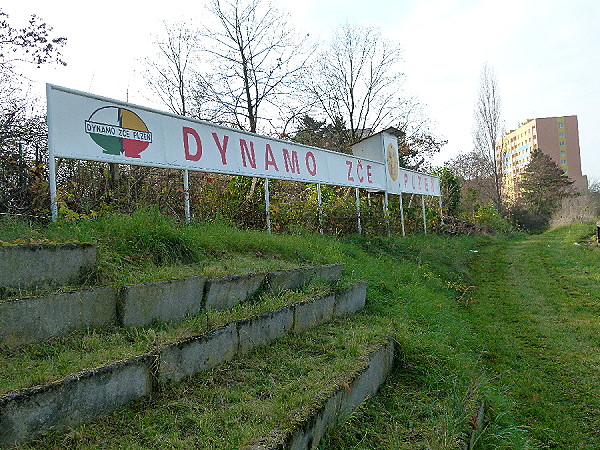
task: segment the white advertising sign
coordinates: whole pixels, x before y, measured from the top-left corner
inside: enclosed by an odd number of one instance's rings
[[[401,168],[399,170],[398,183],[400,191],[404,193],[410,193],[431,196],[441,196],[440,183],[439,177]]]
[[[51,155],[58,157],[158,167],[174,168],[276,179],[280,179],[382,190],[386,189],[386,173],[385,164],[353,156],[245,132],[146,108],[52,85],[47,85],[49,140]]]
[[[386,166],[387,182],[386,188],[388,193],[395,194],[408,193],[432,196],[441,196],[440,181],[437,176],[430,175],[399,167],[397,140],[395,136],[387,133],[383,133],[383,149],[385,157]]]

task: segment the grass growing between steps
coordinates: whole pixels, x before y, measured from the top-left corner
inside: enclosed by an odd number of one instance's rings
[[[0,348],[0,394],[21,389],[40,385],[63,378],[68,375],[105,365],[135,356],[149,353],[159,347],[194,336],[203,334],[232,322],[248,318],[269,310],[314,298],[332,290],[328,285],[313,285],[301,291],[287,291],[277,296],[264,296],[254,301],[245,303],[226,311],[205,311],[198,315],[173,324],[159,323],[143,327],[122,328],[116,327],[105,329],[80,331],[39,343],[25,345],[14,349]]]
[[[22,448],[109,448],[113,449],[180,448],[232,449],[240,448],[287,424],[321,398],[326,398],[366,364],[364,357],[384,341],[387,326],[359,316],[342,319],[299,335],[290,335],[272,346],[260,348],[248,355],[179,383],[167,385],[163,391],[140,401],[129,408],[106,417],[94,424],[80,427],[67,434],[51,436]]]
[[[285,257],[276,251],[265,250],[265,246],[261,244],[261,233],[256,232],[250,243],[231,234],[231,229],[224,225],[205,226],[197,224],[192,226],[182,226],[152,209],[142,209],[130,216],[114,215],[91,220],[52,223],[46,226],[31,224],[5,217],[0,217],[0,245],[48,244],[67,243],[94,243],[97,248],[96,268],[76,284],[55,289],[13,291],[0,289],[0,301],[12,299],[110,284],[119,286],[144,282],[178,278],[195,275],[204,275],[208,278],[294,268],[304,264],[295,254]]]
[[[398,364],[381,392],[342,425],[322,445],[323,449],[372,448],[458,448],[472,422],[479,400],[486,401],[486,421],[476,444],[483,448],[599,448],[600,411],[598,373],[600,273],[598,248],[586,243],[595,230],[589,224],[557,229],[540,236],[478,237],[411,236],[406,238],[333,237],[308,235],[270,235],[260,232],[235,230],[223,224],[194,224],[181,228],[145,210],[131,219],[136,225],[123,226],[128,232],[115,230],[116,218],[70,224],[61,224],[36,232],[48,239],[86,239],[98,243],[101,264],[94,279],[123,282],[129,271],[146,270],[150,277],[162,267],[196,266],[220,275],[228,271],[254,272],[251,267],[272,264],[299,265],[341,262],[346,265],[345,277],[367,280],[367,307],[364,313],[277,343],[274,347],[260,349],[239,360],[179,384],[165,386],[164,391],[95,423],[32,444],[33,448],[187,448],[234,448],[264,435],[273,428],[286,428],[299,405],[316,401],[334,383],[360,367],[360,355],[388,334],[398,341]],[[121,242],[133,241],[132,248],[110,243],[113,237]],[[149,220],[148,230],[147,235],[141,231]]]

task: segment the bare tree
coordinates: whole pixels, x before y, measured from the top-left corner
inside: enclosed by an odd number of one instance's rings
[[[475,214],[475,209],[480,205],[487,205],[494,196],[495,190],[494,175],[487,156],[478,151],[473,150],[469,152],[459,154],[455,157],[445,163],[461,181],[461,185],[463,204],[465,209]]]
[[[44,116],[40,117],[36,112],[35,100],[27,95],[29,81],[19,73],[18,66],[21,62],[38,66],[54,62],[65,65],[59,50],[66,44],[66,37],[52,37],[52,28],[35,15],[31,16],[27,26],[20,28],[14,27],[9,21],[9,16],[0,9],[0,213],[31,213],[39,206],[40,186],[43,186],[45,171],[41,165],[47,145],[47,134]]]
[[[32,63],[38,66],[54,61],[58,62],[59,64],[66,65],[61,56],[59,49],[66,44],[67,39],[64,37],[51,37],[52,28],[45,23],[36,15],[32,15],[27,26],[22,28],[16,28],[11,25],[8,20],[9,16],[0,9],[0,70],[13,70],[13,64],[19,61]]]
[[[402,166],[417,170],[432,170],[431,163],[432,156],[440,151],[447,141],[434,133],[430,119],[426,115],[424,111],[423,105],[414,98],[409,98],[397,106],[400,112],[400,117],[395,125],[400,130],[404,133],[404,138],[399,141],[399,149],[401,158]]]
[[[173,24],[164,23],[164,32],[156,41],[156,56],[152,58],[146,58],[147,69],[144,76],[149,87],[168,108],[172,112],[180,115],[197,117],[201,115],[203,98],[206,90],[198,76],[199,56],[199,48],[198,33],[189,24],[183,23]]]
[[[265,3],[261,0],[212,0],[210,9],[217,21],[217,27],[205,26],[203,49],[210,57],[210,72],[203,73],[203,80],[209,88],[210,104],[214,115],[220,117],[220,121],[226,124],[253,132],[258,130],[262,112],[268,105],[280,106],[293,91],[296,82],[305,66],[308,54],[304,49],[306,38],[298,41],[294,31],[286,21],[285,15],[270,4]]]
[[[336,30],[327,49],[319,54],[315,64],[309,75],[306,85],[318,110],[326,116],[331,124],[341,121],[346,124],[346,140],[349,144],[370,134],[376,129],[387,127],[399,121],[398,112],[398,92],[403,75],[396,70],[396,66],[400,59],[400,51],[399,47],[383,39],[376,28],[352,26],[347,24]]]
[[[501,185],[501,177],[500,168],[496,156],[496,147],[502,138],[503,126],[501,122],[501,102],[497,79],[494,69],[485,64],[481,73],[479,90],[474,112],[474,125],[473,134],[475,151],[481,154],[487,162],[490,171],[493,175],[494,184],[493,201],[498,210],[502,210]]]

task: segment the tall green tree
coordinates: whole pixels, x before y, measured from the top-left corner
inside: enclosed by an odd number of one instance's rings
[[[304,115],[299,121],[298,127],[291,140],[308,145],[331,150],[338,151],[345,148],[346,143],[345,138],[346,126],[341,118],[336,118],[333,124],[329,124],[325,121],[318,120],[308,115]]]
[[[573,183],[562,171],[550,156],[537,149],[532,152],[531,160],[521,175],[518,185],[519,195],[516,202],[511,211],[514,220],[521,226],[534,231],[542,231],[546,229],[553,215],[559,207],[562,199],[572,194],[570,187]]]

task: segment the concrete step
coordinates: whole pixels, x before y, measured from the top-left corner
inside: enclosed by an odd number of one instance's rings
[[[288,334],[299,333],[319,325],[339,316],[356,312],[364,307],[367,287],[363,281],[343,290],[262,313],[249,318],[232,322],[208,333],[192,337],[167,345],[159,346],[151,352],[97,368],[85,371],[45,385],[3,394],[0,398],[0,445],[6,446],[31,439],[50,430],[61,430],[91,421],[139,398],[149,395],[157,389],[161,383],[180,380],[250,352],[258,346],[267,345]]]
[[[79,329],[115,326],[127,327],[148,325],[156,321],[176,322],[205,310],[225,310],[255,298],[263,293],[275,294],[287,289],[296,289],[314,282],[332,283],[340,279],[343,269],[343,263],[281,271],[217,278],[206,281],[201,275],[172,280],[150,282],[117,288],[108,286],[91,289],[0,302],[0,343],[12,348],[29,343],[38,342]]]
[[[321,440],[325,436],[328,429],[345,421],[355,409],[363,403],[368,397],[375,395],[392,369],[394,360],[394,343],[392,339],[388,340],[363,357],[364,364],[347,378],[348,380],[338,384],[329,392],[311,404],[309,408],[300,408],[291,415],[293,419],[284,427],[272,430],[265,436],[244,447],[245,450],[292,449],[296,450],[317,448]]]
[[[84,275],[93,269],[96,261],[96,246],[89,244],[57,244],[55,245],[8,245],[0,246],[0,287],[12,289],[27,289],[62,286],[76,282]]]
[[[28,448],[56,448],[60,446],[74,448],[138,448],[145,446],[171,448],[225,449],[238,448],[253,449],[315,449],[330,426],[342,422],[367,397],[375,394],[392,368],[394,356],[394,343],[383,335],[368,336],[364,332],[356,341],[354,334],[359,327],[370,327],[366,316],[347,316],[299,334],[291,334],[268,346],[262,346],[233,360],[186,378],[183,382],[163,384],[161,389],[91,424],[69,430],[65,433],[52,433],[42,437]]]

